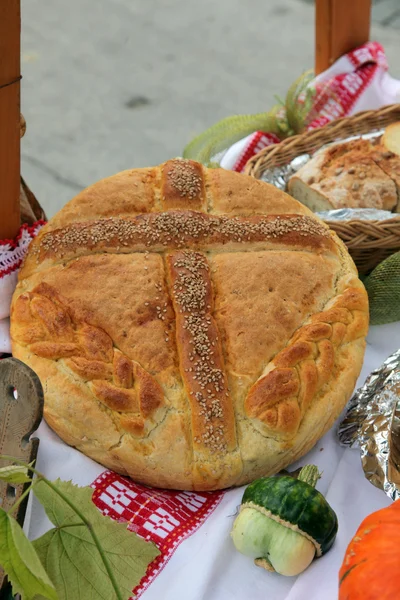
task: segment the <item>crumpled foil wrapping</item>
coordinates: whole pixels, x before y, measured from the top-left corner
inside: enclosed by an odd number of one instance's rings
[[[324,221],[349,221],[353,219],[368,220],[386,220],[391,218],[398,217],[398,213],[374,209],[354,209],[348,208],[346,209],[337,209],[330,211],[319,212],[315,213]],[[262,176],[262,180],[272,184],[279,189],[286,191],[287,185],[290,178],[292,176],[311,159],[313,155],[309,154],[302,154],[293,159],[290,163],[264,171]],[[334,143],[323,145],[320,150],[327,147],[338,143],[342,143],[357,139],[373,139],[382,135],[385,130],[382,130],[358,136],[350,136]]]
[[[349,447],[359,447],[361,451],[361,460],[366,478],[374,485],[382,490],[393,500],[400,499],[400,349],[389,357],[379,368],[372,372],[362,387],[358,389],[350,400],[346,409],[346,415],[338,427],[338,436],[342,445]]]
[[[399,213],[393,213],[389,211],[365,208],[354,209],[350,208],[345,208],[339,209],[314,213],[323,220],[328,221],[349,221],[353,219],[361,220],[376,221],[374,220],[382,221],[398,217]]]
[[[312,155],[308,154],[303,154],[298,156],[289,163],[281,166],[265,170],[262,175],[261,179],[273,185],[279,189],[285,191],[290,177],[293,175],[304,165],[311,159]]]

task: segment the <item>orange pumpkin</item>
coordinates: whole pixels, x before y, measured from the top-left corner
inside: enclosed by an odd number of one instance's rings
[[[388,507],[371,514],[362,522],[355,535],[348,546],[339,575],[339,600],[394,600],[400,597],[400,499]]]

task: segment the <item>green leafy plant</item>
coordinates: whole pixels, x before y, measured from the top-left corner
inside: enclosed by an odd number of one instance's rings
[[[91,500],[93,490],[88,487],[79,487],[69,482],[58,480],[50,481],[32,466],[10,456],[0,456],[0,459],[10,460],[15,464],[0,469],[0,480],[13,484],[30,484],[8,512],[0,508],[0,563],[7,574],[14,593],[19,593],[23,600],[32,600],[39,597],[51,600],[83,600],[89,599],[126,600],[145,573],[148,565],[160,553],[155,546],[127,530],[125,524],[116,522],[100,513]],[[11,515],[32,490],[42,505],[50,521],[56,526],[32,542],[28,540],[18,523]]]

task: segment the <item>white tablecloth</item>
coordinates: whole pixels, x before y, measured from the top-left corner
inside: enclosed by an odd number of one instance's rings
[[[336,600],[338,573],[347,545],[360,523],[369,513],[389,505],[389,498],[365,479],[361,466],[359,451],[341,448],[337,440],[335,426],[300,463],[292,468],[308,463],[317,464],[323,474],[317,486],[337,513],[339,524],[339,532],[334,546],[328,554],[314,562],[309,569],[297,578],[286,578],[263,570],[254,566],[251,560],[235,551],[229,535],[237,508],[242,496],[243,488],[226,492],[220,504],[198,531],[181,543],[166,566],[141,597],[148,600],[258,600]],[[43,422],[36,435],[41,439],[37,467],[51,479],[71,479],[79,485],[88,485],[105,469],[63,443]],[[381,364],[389,355],[400,347],[400,322],[371,328],[368,338],[364,366],[357,384],[361,385],[370,372]],[[39,504],[34,500],[29,509],[29,537],[34,540],[51,526]]]

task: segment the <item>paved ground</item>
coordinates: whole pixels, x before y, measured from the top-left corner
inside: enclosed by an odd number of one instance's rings
[[[296,77],[313,65],[313,29],[314,7],[305,0],[181,0],[22,0],[23,42],[22,71],[22,110],[29,126],[22,144],[22,173],[50,216],[84,186],[122,169],[156,164],[181,153],[184,146],[192,137],[221,118],[232,114],[259,112],[274,105],[274,94],[283,95]],[[389,11],[389,17],[374,17],[372,36],[385,46],[392,74],[400,79],[399,42],[395,13]],[[375,10],[391,1],[395,11],[398,0],[378,0]]]

